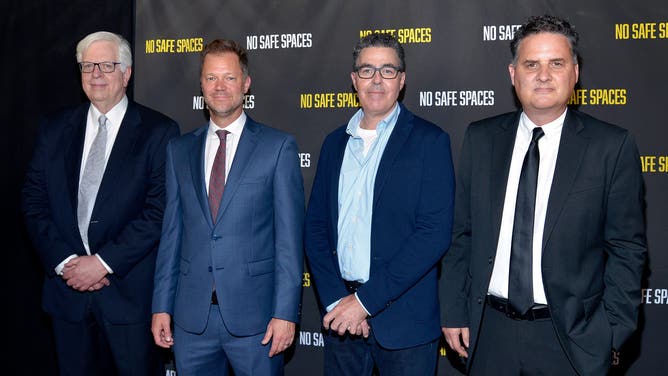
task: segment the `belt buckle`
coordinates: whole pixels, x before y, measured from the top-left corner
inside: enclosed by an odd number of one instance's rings
[[[541,305],[537,307],[534,307],[527,312],[526,317],[527,315],[526,320],[531,321],[533,321],[550,317],[549,313],[549,309],[547,306]],[[546,310],[547,314],[543,314]]]

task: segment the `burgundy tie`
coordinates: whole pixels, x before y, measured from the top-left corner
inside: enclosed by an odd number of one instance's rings
[[[211,172],[209,183],[209,193],[208,197],[212,218],[215,224],[225,185],[226,145],[226,137],[229,132],[226,130],[219,130],[215,132],[220,139],[220,143],[216,153]]]

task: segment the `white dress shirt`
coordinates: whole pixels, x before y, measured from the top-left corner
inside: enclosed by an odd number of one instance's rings
[[[109,111],[105,115],[107,119],[106,127],[107,131],[107,136],[105,152],[105,162],[104,166],[105,170],[123,119],[127,110],[128,104],[127,96],[124,95],[122,99]],[[88,156],[94,140],[99,130],[99,118],[102,114],[91,102],[87,115],[84,143],[81,161],[80,170],[79,182],[81,182]],[[58,275],[62,274],[65,264],[72,259],[76,257],[76,254],[72,254],[56,266],[55,270]],[[112,275],[113,271],[109,266],[97,253],[95,255],[106,269]],[[87,241],[82,239],[87,254],[90,255],[90,247]]]
[[[119,103],[115,106],[106,114],[107,120],[106,126],[107,132],[107,138],[105,154],[105,170],[112,149],[128,106],[128,100],[125,95]],[[83,174],[86,161],[94,140],[99,130],[99,124],[98,119],[102,114],[92,103],[88,111],[83,151],[80,169],[79,181],[81,181]]]
[[[530,144],[533,130],[537,126],[522,112],[520,119],[515,141],[507,184],[499,238],[497,246],[496,257],[488,291],[492,295],[503,298],[507,298],[512,237],[516,201],[521,171],[524,158]],[[543,234],[548,202],[557,159],[558,151],[566,110],[562,115],[553,121],[542,126],[545,135],[539,139],[538,146],[540,155],[535,210],[532,255],[532,267],[534,302],[540,304],[547,304],[543,283],[541,270]]]
[[[243,111],[239,117],[225,128],[221,128],[214,123],[213,120],[210,120],[207,135],[205,149],[205,182],[208,195],[210,177],[216,153],[220,144],[220,140],[215,131],[226,130],[229,132],[226,139],[225,174],[225,180],[227,180],[230,170],[238,145],[247,117]]]

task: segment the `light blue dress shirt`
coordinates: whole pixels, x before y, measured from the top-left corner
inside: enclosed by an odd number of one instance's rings
[[[369,279],[370,261],[370,250],[371,229],[373,209],[373,194],[376,175],[385,147],[394,128],[400,112],[400,107],[396,104],[391,113],[376,126],[377,136],[366,155],[364,153],[364,141],[359,135],[360,123],[364,113],[360,109],[349,121],[346,132],[351,136],[347,144],[341,168],[338,191],[338,240],[337,251],[339,266],[344,279],[364,283]]]

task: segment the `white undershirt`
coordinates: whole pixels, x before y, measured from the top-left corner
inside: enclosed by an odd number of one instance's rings
[[[376,138],[377,138],[377,130],[375,129],[365,129],[360,127],[359,129],[358,127],[358,136],[363,139],[364,144],[363,155],[366,156]]]

